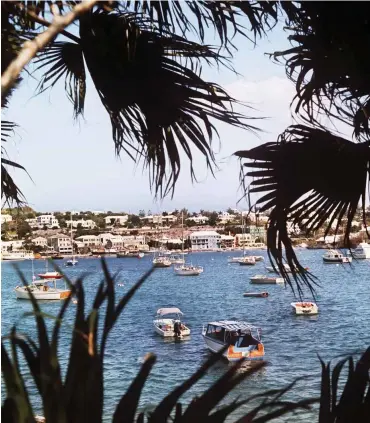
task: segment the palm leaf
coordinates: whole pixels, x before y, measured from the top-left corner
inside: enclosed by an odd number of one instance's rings
[[[66,94],[69,99],[72,103],[74,107],[74,117],[76,118],[79,114],[83,114],[86,89],[86,77],[83,59],[82,49],[78,44],[67,42],[54,42],[44,51],[40,53],[35,63],[39,64],[36,71],[48,66],[39,84],[39,93],[54,86],[60,78],[64,77]]]
[[[250,192],[268,192],[256,202],[262,205],[261,211],[271,209],[267,238],[269,253],[290,284],[283,265],[283,245],[286,252],[285,258],[292,269],[299,293],[302,294],[299,279],[311,287],[312,278],[300,267],[289,238],[287,230],[287,221],[291,220],[294,224],[299,224],[309,233],[320,228],[327,219],[338,219],[337,231],[341,223],[345,224],[344,241],[349,247],[349,236],[352,222],[358,204],[361,200],[364,209],[370,157],[370,143],[355,144],[329,132],[300,125],[293,125],[281,135],[278,143],[268,143],[248,151],[236,152],[237,157],[256,160],[252,163],[244,163],[246,167],[261,168],[265,170],[249,172],[245,175],[258,178],[250,184],[258,187],[250,189]],[[346,169],[351,178],[338,178],[337,169]],[[297,265],[301,273],[296,274],[293,269]],[[303,220],[309,216],[307,223]],[[366,226],[365,214],[363,220]]]

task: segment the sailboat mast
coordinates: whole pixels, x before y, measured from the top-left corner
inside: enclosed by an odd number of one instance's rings
[[[183,212],[182,213],[182,226],[181,224],[182,228],[182,249],[183,261],[184,259],[184,227]]]
[[[71,212],[71,238],[72,254],[72,262],[74,259],[74,255],[73,240],[73,232],[72,227],[73,229],[72,218],[72,210]]]
[[[243,258],[245,255],[245,223],[243,217],[243,211],[242,213],[242,232],[243,248]]]

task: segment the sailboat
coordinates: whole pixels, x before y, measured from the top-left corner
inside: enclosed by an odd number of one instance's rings
[[[172,263],[168,256],[161,254],[162,248],[163,247],[159,247],[159,251],[158,255],[154,257],[153,262],[152,262],[154,267],[163,268],[169,267],[173,264]]]
[[[180,266],[175,267],[174,270],[176,275],[183,276],[197,276],[203,273],[203,267],[199,266],[194,266],[191,264],[186,264],[185,260],[184,249],[184,244],[183,223],[183,212],[182,214],[182,255],[184,263]]]
[[[48,269],[48,259],[46,259],[46,266],[45,273],[39,274],[37,275],[42,279],[61,279],[62,277],[62,275],[58,272],[49,272]]]
[[[73,233],[72,216],[72,211],[71,214],[71,236],[72,254],[72,259],[68,260],[67,259],[66,266],[71,267],[72,267],[78,264],[77,258],[76,260],[74,256],[73,239]]]

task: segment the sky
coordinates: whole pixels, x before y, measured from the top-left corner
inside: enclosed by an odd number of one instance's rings
[[[275,64],[263,53],[277,51],[289,47],[285,32],[279,26],[255,47],[243,37],[236,38],[235,44],[238,50],[234,55],[233,65],[240,75],[236,75],[225,68],[220,69],[203,67],[203,78],[218,83],[238,100],[250,104],[254,109],[237,109],[249,115],[266,119],[250,122],[263,130],[258,136],[248,131],[216,123],[220,138],[220,146],[215,142],[218,169],[214,178],[205,168],[199,153],[196,159],[198,183],[192,184],[186,163],[183,167],[173,198],[156,201],[150,190],[148,173],[123,153],[116,158],[109,118],[97,95],[92,80],[88,78],[84,117],[76,122],[72,119],[73,109],[64,92],[64,82],[60,81],[52,90],[35,96],[37,81],[33,76],[25,76],[21,88],[15,91],[8,110],[3,117],[18,123],[17,133],[7,147],[10,158],[26,168],[30,176],[19,170],[12,172],[30,207],[40,211],[91,210],[137,212],[141,209],[155,213],[185,207],[192,211],[203,209],[225,210],[229,207],[235,207],[242,194],[239,187],[239,163],[233,153],[238,150],[251,148],[267,141],[275,141],[280,133],[293,122],[289,107],[295,91],[293,84],[287,79],[283,66]],[[237,205],[242,209],[248,207],[244,201]]]

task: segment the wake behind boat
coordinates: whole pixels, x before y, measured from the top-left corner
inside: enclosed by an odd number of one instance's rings
[[[254,360],[262,360],[264,357],[264,346],[261,340],[261,329],[243,321],[222,320],[209,323],[203,327],[202,335],[208,349],[215,353],[219,351],[226,346],[229,346],[223,354],[223,356],[229,361],[237,361],[243,358],[249,361]]]

